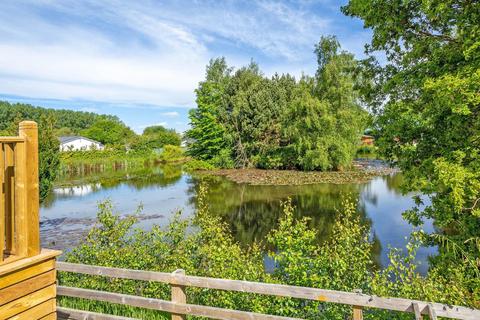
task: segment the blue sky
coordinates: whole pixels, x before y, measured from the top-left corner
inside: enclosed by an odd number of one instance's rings
[[[279,1],[198,1],[34,0],[3,0],[0,4],[0,100],[24,102],[42,106],[115,114],[138,133],[148,125],[158,124],[184,131],[188,126],[188,110],[195,107],[194,89],[204,76],[205,66],[212,57],[225,56],[230,65],[238,67],[246,64],[252,59],[258,62],[266,75],[288,72],[297,76],[303,73],[314,74],[316,65],[313,47],[322,35],[336,34],[343,48],[363,58],[363,46],[371,39],[371,31],[363,29],[361,21],[343,16],[339,9],[346,1],[321,0]]]

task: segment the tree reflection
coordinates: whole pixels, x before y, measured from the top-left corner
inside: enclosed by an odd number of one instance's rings
[[[235,238],[243,245],[248,245],[254,242],[264,242],[268,233],[277,226],[278,221],[282,214],[281,202],[290,197],[295,208],[295,214],[296,218],[309,217],[309,225],[317,231],[317,239],[319,244],[329,238],[334,223],[337,218],[338,213],[342,208],[342,200],[347,197],[358,201],[357,209],[363,223],[371,227],[371,222],[367,215],[364,204],[360,197],[362,190],[367,186],[363,184],[345,184],[341,185],[329,184],[324,184],[292,186],[258,186],[234,183],[222,177],[211,176],[191,177],[189,192],[191,204],[196,205],[196,194],[201,183],[207,184],[208,193],[206,199],[211,212],[222,217],[229,225]],[[376,234],[372,234],[372,240],[375,244],[375,260],[379,261],[381,246]]]

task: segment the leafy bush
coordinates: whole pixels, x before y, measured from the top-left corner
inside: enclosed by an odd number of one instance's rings
[[[219,154],[215,156],[209,161],[214,167],[225,168],[234,168],[235,165],[231,155],[231,151],[228,149],[222,149],[219,153]]]
[[[357,155],[367,155],[374,154],[376,153],[378,148],[373,145],[362,145],[357,148]]]
[[[54,119],[44,116],[40,118],[38,137],[39,141],[39,184],[40,200],[43,201],[47,196],[51,190],[54,182],[57,176],[60,163],[59,149],[60,145],[59,141],[54,133]]]
[[[81,134],[89,138],[100,142],[107,145],[119,145],[125,144],[127,140],[135,135],[133,131],[123,123],[116,120],[101,119],[94,122],[91,126],[86,129],[81,131]]]
[[[183,167],[184,170],[187,171],[207,170],[211,170],[215,169],[215,166],[214,166],[209,162],[202,160],[194,159],[192,159],[188,161]]]
[[[161,152],[158,160],[162,162],[174,162],[183,161],[187,158],[186,157],[182,148],[178,146],[170,145],[165,145],[162,151]]]
[[[180,146],[181,138],[179,134],[173,129],[167,129],[160,125],[158,126],[151,126],[144,129],[142,137],[144,137],[147,142],[148,147],[152,149],[155,148],[160,148],[166,145],[171,145]]]
[[[109,201],[99,204],[98,222],[81,245],[66,255],[66,261],[71,262],[124,268],[170,272],[180,268],[191,275],[286,284],[346,291],[361,289],[364,293],[391,296],[404,296],[409,298],[475,306],[476,302],[462,286],[457,272],[448,279],[434,271],[426,277],[420,276],[415,270],[413,245],[408,247],[409,251],[405,257],[398,249],[391,252],[391,265],[382,271],[375,271],[372,256],[372,244],[369,239],[370,229],[361,223],[355,204],[345,199],[338,220],[334,223],[331,239],[320,245],[316,242],[316,231],[308,227],[307,219],[295,220],[293,208],[290,201],[283,203],[284,213],[277,228],[267,236],[268,247],[274,248],[268,253],[275,262],[274,273],[268,273],[264,266],[265,248],[255,243],[246,247],[240,246],[233,238],[228,226],[217,216],[210,214],[205,198],[206,191],[202,185],[199,190],[196,216],[183,221],[179,211],[165,229],[154,225],[149,232],[135,227],[137,220],[135,215],[122,218],[112,213],[112,205]],[[190,303],[311,319],[343,319],[351,313],[351,307],[335,304],[225,291],[194,288],[186,288]],[[107,278],[66,273],[59,273],[60,284],[165,299],[169,299],[170,291],[166,284]],[[76,305],[91,310],[140,316],[138,309],[119,310],[106,303],[82,301],[64,298],[59,303],[69,306]],[[369,310],[365,312],[365,319],[411,319],[412,315],[376,310]],[[162,318],[165,314],[152,312],[148,319]]]

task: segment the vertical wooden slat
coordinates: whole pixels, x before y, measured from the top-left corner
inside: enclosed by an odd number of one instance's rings
[[[38,131],[37,124],[32,121],[22,121],[19,125],[19,136],[25,139],[24,148],[24,154],[19,157],[23,157],[25,162],[22,167],[25,171],[22,177],[24,180],[24,192],[25,220],[27,244],[27,256],[33,256],[40,253],[39,213],[39,176],[38,169],[39,165],[38,148]]]
[[[5,162],[4,191],[4,203],[6,219],[5,225],[6,227],[6,250],[8,254],[15,254],[14,241],[14,225],[15,221],[14,216],[14,196],[15,198],[14,189],[15,184],[14,167],[14,143],[9,143],[4,145]]]
[[[363,320],[363,311],[361,306],[353,306],[353,320]]]
[[[412,304],[415,316],[415,320],[422,320],[423,318],[423,317],[420,310],[419,304],[416,302],[412,303]]]
[[[5,166],[4,151],[4,144],[0,142],[0,262],[3,262],[3,258],[5,249],[5,229],[6,225],[5,212],[5,200],[3,187],[4,183]]]
[[[435,310],[431,304],[428,304],[427,309],[428,307],[428,312],[430,320],[437,320],[437,318]]]
[[[180,303],[184,304],[187,303],[186,296],[185,286],[183,286],[172,284],[171,287],[171,301],[176,303]],[[185,320],[186,316],[182,314],[176,314],[172,313],[171,315],[171,319],[174,320]],[[180,269],[173,272],[173,275],[185,275],[185,271]]]
[[[15,249],[15,254],[23,257],[27,257],[28,247],[28,236],[27,213],[27,199],[26,176],[26,143],[17,143],[15,147],[15,183],[14,187],[15,191],[15,208],[14,212],[15,226],[15,241],[14,245]]]

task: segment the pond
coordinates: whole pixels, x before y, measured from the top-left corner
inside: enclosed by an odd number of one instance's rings
[[[183,172],[179,166],[107,165],[85,165],[66,168],[58,181],[57,185],[41,207],[41,222],[42,244],[46,247],[68,250],[78,244],[95,222],[98,203],[107,199],[111,200],[117,213],[125,215],[134,213],[141,206],[139,226],[148,229],[154,224],[166,226],[175,211],[181,210],[183,217],[189,217],[195,212],[197,191],[202,182],[207,186],[207,202],[212,213],[220,216],[229,224],[236,239],[244,245],[257,241],[262,241],[271,229],[275,227],[282,214],[281,202],[291,197],[297,217],[309,217],[311,226],[317,230],[319,243],[328,238],[342,201],[346,196],[358,201],[358,212],[363,222],[371,227],[376,259],[379,266],[385,266],[388,261],[389,247],[404,248],[412,228],[402,217],[402,212],[414,205],[411,195],[402,195],[399,189],[402,179],[401,174],[389,175],[375,178],[367,183],[351,184],[320,184],[297,186],[257,186],[235,183],[224,177],[216,176],[199,176]],[[428,268],[428,256],[436,253],[436,248],[420,248],[417,258],[420,265],[419,269],[423,274]],[[432,221],[427,221],[422,228],[427,231],[433,231]],[[266,259],[267,266],[271,262]]]

